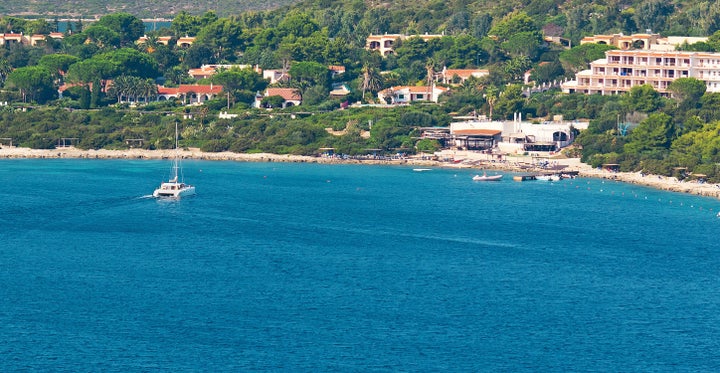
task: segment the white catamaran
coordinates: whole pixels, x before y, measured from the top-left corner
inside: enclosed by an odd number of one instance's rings
[[[183,196],[195,195],[195,187],[184,183],[184,180],[179,180],[179,174],[182,175],[180,170],[178,146],[178,127],[176,122],[175,135],[175,155],[173,159],[171,177],[169,181],[161,183],[160,187],[153,192],[153,197],[160,198],[179,198]]]

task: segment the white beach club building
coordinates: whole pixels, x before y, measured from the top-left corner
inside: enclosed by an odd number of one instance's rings
[[[520,153],[528,151],[557,151],[571,144],[575,140],[573,128],[581,131],[587,128],[589,122],[573,121],[564,121],[561,116],[557,116],[553,121],[533,122],[523,121],[518,113],[511,121],[491,121],[483,118],[451,123],[450,128],[450,134],[454,147],[466,150],[484,150],[496,148],[502,153]]]

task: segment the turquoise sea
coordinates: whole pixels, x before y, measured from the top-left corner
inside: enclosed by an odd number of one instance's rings
[[[60,160],[0,160],[0,369],[4,371],[119,372],[140,371],[468,371],[720,371],[720,223],[720,201],[596,179],[578,179],[555,182],[512,182],[510,173],[500,182],[472,182],[476,170],[437,169],[414,173],[410,167],[186,161],[185,179],[197,186],[197,196],[173,202],[146,198],[170,171],[168,162],[141,160]]]

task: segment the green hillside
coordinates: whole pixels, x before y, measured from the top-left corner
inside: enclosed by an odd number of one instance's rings
[[[289,6],[293,9],[315,13],[322,17],[332,19],[336,15],[342,15],[342,20],[335,25],[329,25],[332,33],[332,28],[357,26],[373,33],[428,32],[468,33],[479,35],[489,28],[490,23],[514,11],[523,11],[548,33],[560,34],[571,39],[577,39],[586,34],[614,32],[634,33],[648,30],[667,35],[708,35],[720,29],[720,4],[712,1],[614,0],[605,1],[515,0],[490,1],[486,0],[400,0],[394,1],[356,0],[352,1],[330,0],[279,0],[270,2],[254,0],[213,0],[206,2],[179,0],[172,1],[162,0],[147,2],[133,1],[115,2],[106,0],[32,1],[9,0],[0,2],[0,15],[29,15],[83,17],[92,17],[118,12],[126,12],[141,18],[172,17],[182,11],[192,14],[202,14],[211,10],[222,17],[234,15],[249,11],[276,9]]]
[[[47,17],[57,16],[61,18],[67,17],[80,18],[91,18],[117,12],[126,12],[141,18],[170,18],[182,11],[194,14],[201,14],[211,10],[215,11],[219,16],[227,16],[248,11],[254,11],[274,9],[297,1],[291,0],[264,1],[258,0],[215,0],[205,1],[171,0],[139,1],[79,0],[51,0],[29,1],[8,0],[0,2],[0,15],[11,15],[24,16],[39,15]]]
[[[210,151],[262,152],[308,154],[329,146],[345,154],[361,154],[369,148],[391,152],[431,151],[445,145],[436,140],[419,138],[421,127],[447,126],[455,115],[484,114],[499,121],[517,115],[538,122],[561,115],[566,119],[590,119],[590,127],[577,138],[583,161],[596,165],[616,162],[622,169],[669,175],[678,167],[707,175],[711,181],[720,181],[720,110],[720,93],[707,90],[705,83],[694,78],[679,79],[662,94],[649,85],[636,86],[627,94],[615,96],[564,94],[555,89],[529,93],[531,88],[572,78],[592,61],[603,57],[610,45],[578,44],[581,37],[594,34],[651,32],[676,36],[710,36],[706,42],[678,46],[686,50],[720,52],[720,6],[710,2],[614,1],[607,2],[497,1],[432,0],[383,2],[363,1],[308,0],[266,11],[236,12],[227,7],[220,12],[189,8],[178,12],[169,28],[146,33],[141,14],[129,10],[104,15],[95,22],[76,22],[62,38],[48,38],[35,45],[29,42],[6,44],[0,50],[0,102],[10,103],[0,107],[0,138],[11,138],[23,147],[53,147],[58,138],[79,138],[79,148],[125,148],[129,139],[144,138],[146,147],[161,148],[172,144],[163,129],[182,117],[185,143]],[[264,70],[276,69],[291,78],[273,82],[271,87],[290,89],[303,99],[299,106],[284,108],[282,95],[256,96],[271,84],[255,68],[223,67],[209,78],[190,75],[190,71],[208,64],[256,66]],[[222,86],[221,94],[197,106],[186,106],[187,91],[181,99],[159,100],[158,84],[166,88],[195,84]],[[448,89],[434,103],[418,102],[408,106],[394,104],[395,87],[428,85],[433,81]],[[0,29],[30,35],[51,33],[58,23],[0,15]],[[387,56],[364,48],[369,34],[436,34],[432,37],[398,38]],[[437,77],[446,69],[477,69],[487,73],[462,81],[458,75],[441,82]],[[572,48],[545,40],[550,35],[572,40]],[[220,110],[238,115],[233,119],[218,119]],[[328,66],[342,66],[346,71],[336,76]],[[195,38],[191,44],[176,42],[187,35]],[[347,88],[345,95],[332,94],[341,86]]]
[[[578,40],[584,35],[614,32],[634,33],[649,31],[666,35],[707,36],[720,29],[720,4],[712,1],[616,0],[605,1],[515,0],[492,1],[488,0],[424,0],[371,1],[304,0],[294,7],[328,17],[341,12],[346,23],[354,21],[358,27],[365,27],[372,33],[429,33],[444,32],[452,34],[467,33],[479,36],[489,29],[490,25],[510,13],[521,11],[529,15],[538,27],[544,28],[546,33]]]

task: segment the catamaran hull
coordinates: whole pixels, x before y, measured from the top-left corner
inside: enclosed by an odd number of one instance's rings
[[[190,196],[195,194],[195,186],[187,186],[180,189],[170,190],[160,189],[156,189],[153,194],[153,197],[158,198],[178,198]]]

